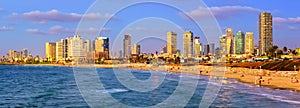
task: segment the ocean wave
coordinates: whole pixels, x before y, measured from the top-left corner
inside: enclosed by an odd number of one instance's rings
[[[127,92],[130,90],[124,89],[107,89],[105,90],[97,90],[97,92],[102,93],[110,93],[108,94],[117,93],[123,92]]]
[[[287,97],[276,95],[269,94],[263,93],[259,93],[247,92],[247,94],[250,94],[259,96],[263,96],[272,100],[283,102],[294,104],[300,104],[300,101],[289,99]]]

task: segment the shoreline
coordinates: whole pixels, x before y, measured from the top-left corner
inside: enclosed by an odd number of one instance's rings
[[[294,72],[289,71],[276,71],[261,69],[252,69],[240,67],[219,67],[202,65],[192,66],[170,65],[164,65],[156,66],[145,64],[119,64],[115,65],[99,64],[95,64],[93,65],[87,65],[83,66],[99,68],[126,68],[140,70],[147,70],[162,71],[176,73],[193,74],[198,75],[202,75],[210,77],[216,76],[220,77],[233,79],[239,82],[254,85],[260,85],[258,84],[259,80],[259,77],[262,76],[262,79],[261,86],[266,87],[272,89],[286,90],[290,90],[298,92],[300,92],[300,83],[298,82],[292,82],[297,80],[295,79],[291,79],[292,77],[295,78],[300,78],[299,75],[289,74]],[[51,66],[72,67],[75,65],[69,64],[0,64],[1,65],[9,65],[30,66]],[[219,69],[224,69],[220,71],[222,72],[217,72],[215,71]],[[222,81],[223,84],[227,84],[227,82],[223,82],[223,79]]]

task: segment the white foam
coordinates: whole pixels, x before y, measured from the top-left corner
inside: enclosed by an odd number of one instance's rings
[[[104,90],[97,90],[97,92],[104,93],[111,93],[109,94],[114,93],[127,92],[129,90],[123,89],[108,89]]]

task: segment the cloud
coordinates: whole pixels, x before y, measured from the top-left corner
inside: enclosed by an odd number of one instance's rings
[[[11,27],[2,26],[1,28],[0,26],[0,31],[11,31],[15,29]]]
[[[196,19],[210,18],[212,14],[213,16],[219,19],[227,19],[231,17],[238,16],[245,14],[254,13],[258,13],[262,11],[259,9],[247,6],[223,6],[221,7],[212,7],[206,8],[200,7],[197,9],[187,13],[187,15],[192,17]],[[211,13],[209,11],[210,9]]]
[[[46,35],[48,34],[37,29],[27,29],[26,32],[34,34],[42,35]]]
[[[42,31],[38,29],[27,29],[26,32],[38,35],[68,35],[75,34],[76,30],[77,29],[72,29],[66,28],[62,26],[55,26],[51,27],[47,30],[46,31]],[[88,34],[97,35],[101,30],[94,28],[91,27],[91,28],[78,29],[77,32],[77,33],[82,34]],[[106,28],[102,29],[102,32],[110,32],[110,29],[109,28]]]
[[[0,12],[3,12],[5,10],[2,8],[0,8]]]
[[[292,18],[293,17],[288,18],[276,17],[273,18],[274,26],[274,27],[280,30],[291,31],[298,31],[300,30],[299,26],[300,28],[300,17],[296,17]]]
[[[129,31],[147,31],[147,29],[142,27],[129,27],[131,28],[127,28],[124,30]]]
[[[291,24],[300,24],[300,17],[290,18],[284,18],[278,17],[274,17],[273,21],[274,19],[274,23],[278,23],[278,24],[282,23]]]
[[[113,15],[107,14],[102,15],[99,13],[90,13],[86,14],[70,13],[64,13],[60,12],[57,10],[53,9],[53,10],[45,12],[42,12],[38,10],[34,11],[28,12],[21,14],[14,13],[9,16],[11,18],[21,19],[24,20],[31,21],[44,24],[46,21],[61,22],[77,22],[81,20],[81,18],[84,18],[85,21],[92,21],[104,19],[111,18],[111,17],[114,18]]]

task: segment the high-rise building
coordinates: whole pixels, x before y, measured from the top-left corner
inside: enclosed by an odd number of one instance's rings
[[[56,60],[62,60],[63,58],[63,41],[60,41],[56,42]]]
[[[68,50],[70,53],[71,54],[67,56],[70,56],[68,57],[74,60],[76,62],[85,58],[86,56],[85,49],[84,51],[84,47],[83,43],[84,44],[83,40],[79,35],[75,35],[74,37],[70,39],[70,44],[69,44],[70,46]]]
[[[139,44],[134,44],[132,50],[132,54],[135,55],[139,55],[140,54],[140,50],[141,48]]]
[[[246,32],[245,39],[245,50],[244,50],[246,54],[248,54],[252,55],[254,52],[254,33],[252,32]]]
[[[71,50],[70,52],[71,48],[71,42],[72,38],[71,38],[67,37],[69,38],[64,39],[63,45],[64,55],[63,53],[64,58],[69,59],[71,59],[70,54],[71,56]]]
[[[27,56],[28,58],[28,50],[27,49],[23,49],[22,53],[22,57],[26,58]]]
[[[219,51],[220,49],[220,54],[225,54],[226,48],[226,35],[222,35],[220,38],[219,43],[220,41],[220,46]]]
[[[242,31],[238,31],[235,37],[235,44],[236,48],[234,49],[236,49],[235,53],[238,54],[244,54],[245,50],[244,52],[245,47],[244,49],[245,45],[245,35]]]
[[[125,36],[124,34],[123,45],[123,54],[124,52],[123,56],[124,58],[128,58],[127,59],[131,57],[131,35],[130,34],[126,34]]]
[[[209,46],[209,52],[213,57],[215,54],[215,47],[214,43],[210,43]]]
[[[46,42],[45,48],[46,50],[46,58],[50,61],[57,59],[56,58],[56,43],[54,43]]]
[[[197,57],[201,56],[201,48],[200,37],[195,37],[194,40],[194,51],[195,57]]]
[[[233,29],[231,28],[227,28],[226,31],[226,54],[235,54],[235,39],[234,41],[235,37],[234,39]]]
[[[259,50],[260,55],[266,54],[267,51],[271,48],[272,48],[273,44],[273,32],[272,27],[273,29],[272,24],[272,17],[271,13],[265,12],[261,12],[259,16],[259,46],[260,52]]]
[[[95,41],[95,59],[103,58],[108,59],[109,57],[109,38],[107,37],[98,37]]]
[[[84,48],[86,52],[88,52],[92,51],[92,45],[90,40],[88,38],[84,43]]]
[[[188,31],[184,33],[183,38],[183,57],[188,58],[189,57],[193,57],[193,33],[190,31]]]
[[[176,52],[177,48],[176,50],[177,44],[177,34],[174,32],[167,32],[167,53],[170,55],[176,54]]]
[[[208,44],[204,45],[203,46],[203,55],[207,56],[208,54],[209,56],[209,52],[210,48]]]

